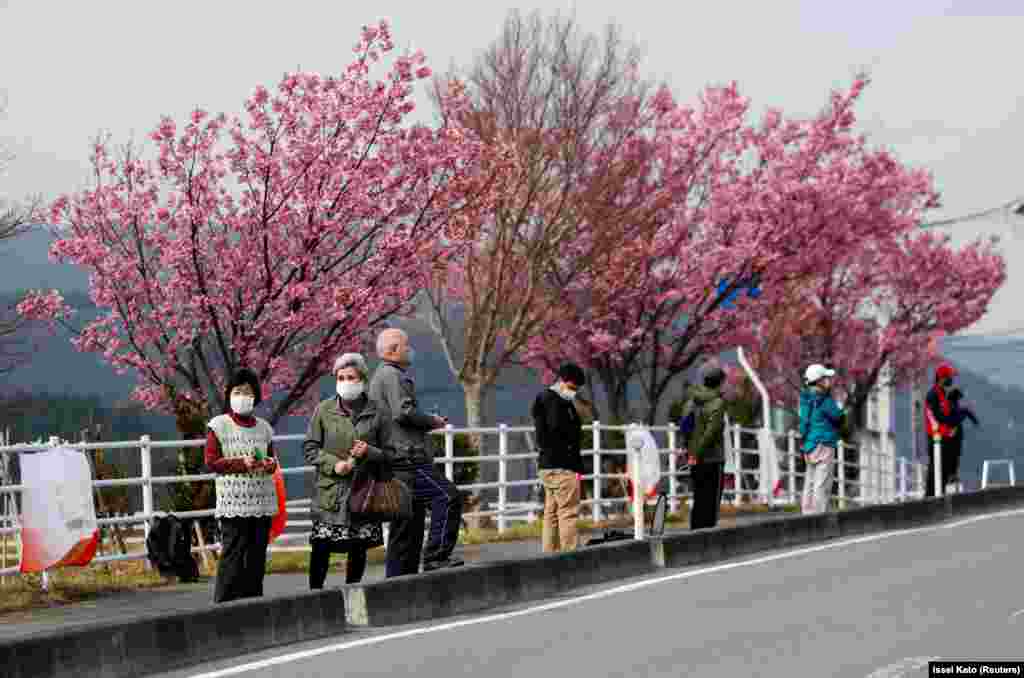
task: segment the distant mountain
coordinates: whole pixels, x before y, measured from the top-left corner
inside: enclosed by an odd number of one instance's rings
[[[53,289],[86,291],[88,287],[88,273],[73,265],[50,263],[48,253],[52,238],[48,231],[41,227],[13,240],[5,242],[0,249],[0,294],[23,289]]]
[[[1021,461],[1021,473],[1024,477],[1024,427],[1016,419],[1024,417],[1024,351],[1024,337],[952,337],[943,343],[943,353],[961,369],[961,383],[983,425],[979,428],[967,427],[962,475],[967,483],[980,482],[980,470],[983,459],[1010,458]],[[96,355],[76,352],[62,331],[56,337],[40,330],[36,334],[40,349],[29,364],[5,377],[0,385],[5,390],[19,389],[33,393],[92,395],[111,405],[127,398],[135,384],[133,376],[116,374]],[[405,324],[417,349],[418,362],[413,369],[423,406],[429,410],[436,407],[457,426],[466,424],[462,392],[448,368],[438,341],[426,327],[413,321]],[[530,404],[540,386],[536,374],[526,369],[508,370],[484,406],[485,423],[527,424]],[[899,454],[907,458],[911,455],[909,394],[903,391],[896,396],[895,417]],[[152,418],[154,436],[169,437],[174,431],[173,420],[157,415],[144,415]],[[306,422],[300,418],[288,418],[277,426],[280,433],[303,433]],[[94,312],[81,292],[68,298],[84,305],[79,320],[87,320]],[[22,279],[15,290],[39,286],[40,280]],[[321,395],[326,398],[333,388],[328,378],[321,383]],[[495,465],[485,465],[483,476],[491,479],[496,473]],[[678,385],[665,400],[666,409],[680,389]],[[0,301],[10,301],[12,296],[0,294]],[[733,363],[731,353],[722,358]],[[668,415],[662,411],[659,421]],[[60,286],[55,278],[52,286]]]

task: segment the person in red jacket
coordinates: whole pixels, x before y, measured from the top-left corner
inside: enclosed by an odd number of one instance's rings
[[[928,452],[929,463],[926,480],[926,496],[930,497],[935,496],[934,468],[935,462],[935,438],[939,438],[942,451],[950,448],[958,423],[953,406],[948,397],[949,391],[953,386],[957,371],[951,365],[943,363],[937,368],[934,385],[926,397],[924,411],[924,425],[927,438],[926,448]],[[944,479],[949,477],[949,469],[943,469]]]

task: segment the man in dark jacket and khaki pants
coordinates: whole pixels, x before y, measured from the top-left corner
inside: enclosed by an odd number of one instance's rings
[[[545,502],[542,537],[543,551],[548,552],[573,550],[577,548],[577,522],[580,505],[580,484],[577,476],[584,471],[581,454],[582,438],[581,421],[573,402],[579,388],[585,384],[584,370],[574,364],[568,363],[560,367],[557,382],[536,397],[531,412],[534,420],[539,452],[538,469],[545,491]]]

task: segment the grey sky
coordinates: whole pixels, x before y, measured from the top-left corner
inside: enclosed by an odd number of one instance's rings
[[[846,86],[857,69],[869,67],[874,79],[859,109],[863,128],[909,163],[932,169],[945,206],[936,216],[954,216],[1024,196],[1024,176],[1019,158],[1024,148],[1024,89],[1020,84],[1020,36],[1024,31],[1024,4],[1018,0],[862,0],[855,2],[776,0],[719,0],[715,3],[581,0],[574,4],[582,24],[595,30],[612,18],[646,46],[645,72],[669,81],[678,98],[691,101],[705,84],[735,80],[757,106],[773,105],[799,114],[820,108],[830,88]],[[397,45],[422,47],[436,70],[465,63],[494,36],[507,9],[569,9],[570,2],[453,2],[381,1],[374,3],[292,1],[288,3],[180,0],[173,3],[51,0],[0,0],[0,96],[8,101],[7,118],[0,120],[0,140],[18,155],[0,185],[0,199],[40,192],[48,198],[81,186],[87,177],[88,142],[101,128],[119,140],[143,140],[164,113],[181,120],[197,104],[210,111],[235,113],[256,84],[274,85],[283,72],[296,69],[338,72],[348,63],[360,26],[385,16],[393,22]],[[1024,326],[1011,299],[1024,290],[1024,273],[1013,273],[989,315],[970,331],[991,333]],[[958,228],[957,241],[987,233],[1014,233],[1004,222],[994,221]],[[1013,269],[1023,270],[1024,240],[1004,237],[1004,248]],[[0,273],[0,287],[17,287]]]

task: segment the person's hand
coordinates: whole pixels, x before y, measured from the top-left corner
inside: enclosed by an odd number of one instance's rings
[[[354,467],[354,462],[351,460],[343,460],[345,461],[340,461],[335,465],[334,470],[337,475],[343,476],[347,475],[351,472]]]
[[[355,458],[360,458],[365,457],[368,451],[368,444],[364,441],[357,439],[350,450],[350,454]]]
[[[274,458],[268,458],[262,462],[264,472],[272,474],[277,470],[277,462]]]
[[[245,456],[244,461],[245,467],[248,472],[254,472],[262,465],[252,456]]]

